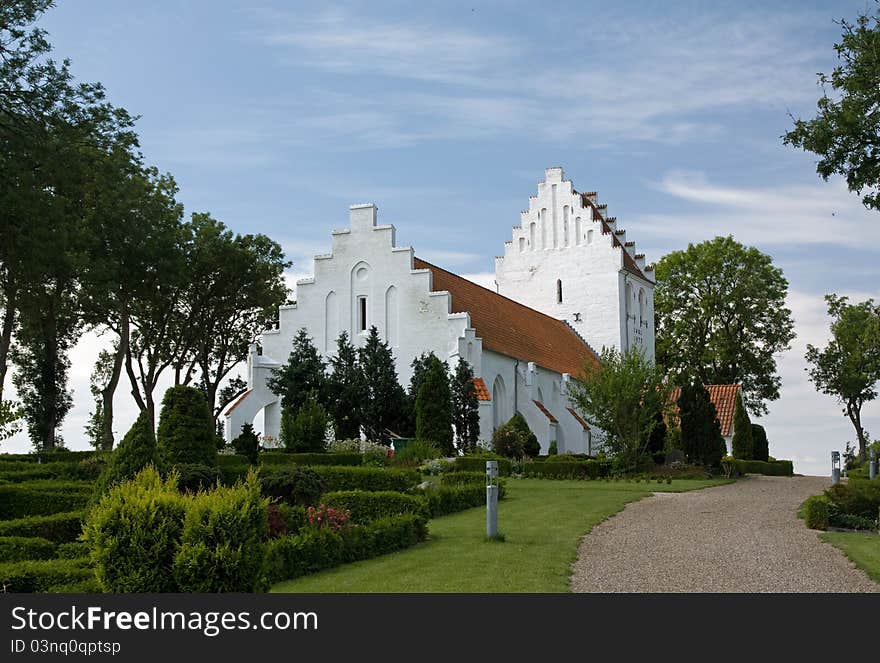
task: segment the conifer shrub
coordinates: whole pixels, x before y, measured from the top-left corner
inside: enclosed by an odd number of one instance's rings
[[[178,385],[167,390],[163,399],[157,434],[157,445],[160,461],[168,466],[183,464],[198,464],[212,466],[216,465],[217,448],[212,416],[206,399],[201,391],[193,387]]]
[[[34,516],[0,521],[0,536],[35,537],[43,538],[56,543],[70,542],[76,540],[82,531],[82,522],[84,515],[84,511],[72,511],[43,516]]]
[[[327,413],[317,400],[314,394],[310,394],[301,408],[293,416],[289,410],[282,415],[281,439],[287,450],[304,453],[324,452],[328,421]]]
[[[415,401],[416,437],[433,443],[441,450],[443,455],[452,455],[455,451],[453,441],[453,424],[452,395],[446,365],[431,353],[427,358],[424,371]]]
[[[252,424],[247,423],[242,426],[240,433],[231,443],[236,455],[244,457],[252,465],[256,465],[259,459],[259,438],[254,429]]]
[[[492,444],[495,454],[509,458],[522,458],[523,456],[536,457],[540,454],[540,445],[535,435],[531,430],[522,414],[517,412],[514,416],[493,433]]]
[[[260,486],[255,472],[251,471],[244,483],[231,487],[222,487],[195,495],[188,505],[179,547],[174,559],[173,570],[178,590],[184,592],[253,592],[264,589],[263,563],[264,559],[264,543],[268,538],[268,500],[260,496]]]
[[[156,440],[145,412],[141,412],[137,419],[112,453],[110,461],[96,483],[95,492],[97,496],[103,494],[109,486],[132,478],[148,465],[155,465],[158,461]]]
[[[732,442],[732,455],[736,458],[742,460],[754,460],[753,449],[752,426],[742,401],[742,398],[738,395],[736,401],[734,411],[734,432]]]
[[[326,482],[320,474],[310,467],[285,467],[279,468],[263,467],[260,472],[260,484],[263,495],[274,500],[279,500],[291,505],[309,506],[317,503],[320,496],[325,489]]]
[[[769,445],[766,431],[762,425],[751,423],[752,435],[752,442],[753,460],[767,462],[769,461]]]
[[[56,544],[46,539],[37,537],[0,536],[0,560],[8,562],[30,560],[50,559],[56,556]]]

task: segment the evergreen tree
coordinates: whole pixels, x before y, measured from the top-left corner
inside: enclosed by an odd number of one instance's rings
[[[747,413],[742,403],[742,399],[738,396],[736,402],[734,412],[734,430],[732,442],[732,455],[736,458],[744,460],[749,460],[753,459],[753,444],[751,423]]]
[[[753,459],[756,460],[767,462],[769,458],[769,448],[768,439],[764,427],[758,424],[751,423],[752,432],[753,452]]]
[[[259,451],[259,438],[251,423],[247,423],[242,426],[240,434],[232,441],[232,446],[236,454],[246,457],[251,465],[256,465],[258,461]]]
[[[689,461],[709,468],[718,466],[727,449],[721,434],[716,411],[708,391],[702,384],[696,382],[682,386],[678,403],[681,431],[682,448]]]
[[[336,355],[330,359],[331,372],[327,380],[327,408],[332,419],[336,438],[338,440],[359,438],[361,423],[361,409],[364,391],[362,374],[358,362],[357,351],[349,340],[347,333],[343,331],[338,338]]]
[[[656,423],[654,428],[652,429],[648,438],[647,452],[652,455],[663,453],[666,444],[667,428],[664,416],[662,412],[658,412],[655,417]]]
[[[479,403],[473,381],[474,376],[473,370],[468,362],[462,358],[459,359],[452,382],[452,392],[453,422],[455,427],[459,451],[470,451],[476,448],[480,433],[479,416]]]
[[[406,393],[399,383],[393,355],[387,344],[380,339],[376,326],[371,326],[366,343],[359,351],[359,360],[364,382],[363,396],[362,423],[367,439],[384,444],[387,444],[387,431],[395,429],[406,418]]]
[[[202,464],[212,466],[216,464],[217,447],[212,414],[204,395],[198,388],[179,385],[167,390],[163,400],[157,435],[157,446],[161,460],[167,465],[186,464]]]
[[[415,407],[416,419],[416,435],[418,439],[430,441],[437,445],[443,454],[449,456],[454,455],[452,398],[446,365],[431,352],[426,359],[426,364],[417,395]]]
[[[141,412],[131,428],[126,434],[113,452],[109,466],[99,481],[101,492],[113,484],[123,481],[133,479],[142,469],[157,462],[157,443],[146,413]]]
[[[326,386],[325,362],[314,345],[305,328],[300,328],[292,343],[292,350],[286,363],[279,369],[273,370],[268,382],[269,388],[281,397],[281,406],[297,413],[306,401],[309,393],[314,391],[319,402],[323,402]]]
[[[321,452],[325,450],[325,440],[328,420],[327,413],[317,400],[316,395],[313,393],[308,395],[304,404],[293,417],[289,411],[286,413],[287,421],[282,424],[282,441],[287,449],[299,453],[310,453]]]

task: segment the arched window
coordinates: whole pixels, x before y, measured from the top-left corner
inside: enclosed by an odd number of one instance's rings
[[[525,237],[520,237],[519,240],[519,252],[524,252],[525,248]]]
[[[587,233],[587,244],[591,244],[593,241],[593,236],[594,232],[591,228]]]
[[[646,318],[646,297],[644,289],[640,288],[638,296],[639,310],[639,324],[641,325]]]
[[[558,279],[556,283],[556,293],[557,303],[560,304],[563,302],[563,298],[562,283],[561,279]]]
[[[569,246],[569,208],[566,204],[563,208],[563,246],[565,247]]]
[[[529,241],[530,247],[533,251],[535,249],[536,235],[536,222],[531,222],[529,228]]]
[[[493,428],[496,429],[505,423],[509,418],[507,415],[507,403],[506,390],[503,378],[499,374],[493,383],[492,396],[493,418]]]
[[[627,283],[625,288],[626,308],[626,312],[628,316],[633,316],[633,291],[631,283]]]
[[[390,285],[386,292],[385,299],[385,327],[386,339],[389,346],[394,347],[399,347],[399,327],[398,294],[397,289],[394,285]]]
[[[575,218],[575,244],[580,246],[582,239],[582,234],[581,217],[579,216]]]
[[[543,249],[547,247],[547,225],[548,221],[547,216],[547,208],[542,208],[539,218],[541,225],[541,248]]]

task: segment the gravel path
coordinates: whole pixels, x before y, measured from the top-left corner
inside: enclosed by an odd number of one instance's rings
[[[839,550],[819,540],[817,532],[807,529],[795,513],[802,500],[825,489],[831,481],[820,477],[747,477],[729,485],[682,493],[660,493],[631,504],[620,513],[594,528],[582,541],[572,571],[572,592],[878,592],[880,586],[849,562]]]

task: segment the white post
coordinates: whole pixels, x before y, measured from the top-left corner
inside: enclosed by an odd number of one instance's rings
[[[486,532],[488,538],[496,538],[498,534],[497,519],[498,489],[498,462],[495,460],[490,460],[486,462],[486,495],[487,505]]]

